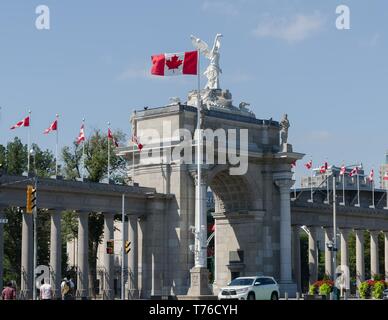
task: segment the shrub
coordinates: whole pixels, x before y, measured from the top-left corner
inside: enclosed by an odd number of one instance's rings
[[[310,285],[309,288],[309,295],[314,295],[316,292],[316,287],[314,285]]]
[[[372,290],[372,294],[373,298],[378,299],[382,299],[383,295],[383,292],[385,288],[385,283],[383,281],[379,281],[375,283]]]
[[[331,287],[330,284],[326,283],[323,283],[319,288],[319,294],[322,295],[329,295],[332,289],[332,285]]]
[[[370,287],[368,281],[365,281],[361,283],[359,287],[359,292],[360,296],[362,299],[366,299],[369,296],[370,292]]]

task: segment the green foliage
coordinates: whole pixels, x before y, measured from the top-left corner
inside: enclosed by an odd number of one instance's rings
[[[372,295],[374,299],[382,299],[383,295],[383,292],[385,288],[385,286],[384,282],[380,281],[379,281],[375,283],[372,290]]]
[[[309,288],[309,295],[314,295],[316,292],[316,287],[314,285],[310,285]]]
[[[319,294],[322,295],[329,295],[331,291],[332,287],[329,284],[326,283],[322,284],[319,288]]]
[[[362,282],[359,287],[359,292],[360,296],[362,299],[366,299],[369,295],[369,284],[366,282]]]
[[[23,145],[21,141],[18,137],[15,137],[13,141],[7,143],[7,147],[1,146],[0,153],[0,160],[3,166],[5,172],[11,175],[20,175],[26,170],[27,166],[27,146]]]

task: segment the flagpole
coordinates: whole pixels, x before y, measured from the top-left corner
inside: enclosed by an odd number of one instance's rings
[[[58,143],[59,139],[58,134],[59,127],[59,123],[58,118],[59,120],[59,116],[60,115],[56,114],[56,126],[57,124],[56,131],[56,150],[55,148],[56,156],[56,166],[55,171],[57,177],[58,175]]]
[[[203,215],[202,200],[202,180],[201,173],[202,165],[201,167],[202,159],[202,130],[201,107],[202,109],[200,90],[200,53],[197,49],[197,198],[197,207],[195,221],[196,236],[195,239],[196,243],[195,258],[195,267],[206,267],[206,263],[205,259],[203,255],[203,251],[205,246],[204,241],[204,232],[206,232],[206,226],[203,231],[202,225],[205,223]]]
[[[110,177],[110,139],[109,135],[110,131],[110,122],[106,123],[108,124],[108,167],[107,169],[108,183],[109,185]]]
[[[372,207],[375,208],[375,200],[374,195],[375,191],[374,182],[374,178],[373,176],[372,185]]]
[[[358,202],[356,206],[359,207],[360,207],[360,196],[359,181],[359,172],[357,167],[357,196]]]
[[[343,191],[343,200],[342,205],[345,206],[345,178],[346,172],[346,168],[345,166],[345,171],[342,177]]]
[[[82,146],[82,178],[81,176],[83,182],[84,179],[85,163],[85,138],[86,140],[85,133],[85,118],[83,118],[83,124],[82,124],[83,126],[84,138]]]
[[[327,172],[328,168],[328,166],[326,167],[327,162],[328,164],[327,157],[324,165],[325,166],[325,170],[326,181],[327,189],[327,198],[326,203],[329,204],[330,202],[329,187],[329,176]]]
[[[31,111],[29,108],[28,112],[29,116],[28,137],[28,142],[27,159],[27,176],[29,176],[30,168],[30,148],[31,140],[30,142],[31,136]]]
[[[135,143],[136,142],[132,141],[133,144],[132,149],[133,151],[132,156],[133,154],[132,173],[132,184],[134,187],[135,180],[134,182],[135,176]],[[134,134],[136,133],[132,132],[132,140],[134,139]],[[135,131],[134,129],[133,127],[133,131]]]

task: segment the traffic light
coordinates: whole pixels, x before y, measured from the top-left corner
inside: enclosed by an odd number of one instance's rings
[[[30,214],[34,213],[33,212],[33,210],[36,206],[36,188],[35,188],[31,185],[27,185],[27,199],[26,212]]]
[[[129,241],[125,241],[125,253],[128,254],[129,253],[131,249],[130,246],[131,242]]]
[[[108,240],[107,242],[106,253],[109,254],[114,254],[114,240]]]

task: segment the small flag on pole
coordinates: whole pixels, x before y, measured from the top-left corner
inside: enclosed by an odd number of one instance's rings
[[[312,160],[309,161],[309,162],[305,164],[305,166],[309,171],[311,169],[313,164]]]
[[[295,159],[292,163],[291,161],[291,168],[295,168],[296,166],[296,161]]]
[[[374,180],[374,169],[371,169],[371,170],[368,177],[369,182],[373,182]]]
[[[50,133],[52,131],[56,131],[57,129],[57,120],[55,120],[50,126],[50,127],[46,129],[43,133],[46,134]]]
[[[117,141],[114,137],[109,127],[108,129],[108,139],[112,140],[113,144],[114,142],[115,147],[119,147],[119,145]]]
[[[320,168],[320,173],[326,173],[326,172],[328,168],[328,163],[326,162],[325,161],[324,166],[323,164]]]
[[[29,116],[27,117],[22,120],[18,122],[10,128],[12,130],[16,128],[23,127],[29,127],[30,125],[30,118]]]
[[[384,181],[388,181],[388,172],[385,172],[383,178]]]
[[[77,138],[76,143],[79,144],[83,141],[85,141],[84,125],[83,123],[80,129],[80,132]]]
[[[340,175],[345,175],[346,171],[346,169],[345,165],[342,165],[340,171]]]
[[[161,76],[189,75],[197,75],[198,51],[189,51],[191,52],[175,53],[167,53],[151,56],[152,62],[151,74]]]
[[[132,135],[132,142],[137,145],[137,146],[140,152],[142,150],[143,146],[140,142],[139,138],[138,137],[134,135],[133,137]]]
[[[349,174],[350,177],[353,177],[354,175],[358,175],[359,171],[359,167],[357,166],[353,168]]]

